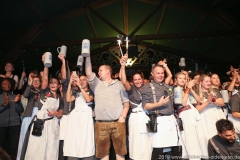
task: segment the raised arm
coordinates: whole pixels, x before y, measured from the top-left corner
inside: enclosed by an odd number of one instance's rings
[[[88,79],[88,80],[92,80],[94,77],[94,73],[92,71],[92,67],[91,63],[90,54],[89,57],[86,57],[85,66],[85,72]]]
[[[182,103],[183,106],[186,106],[187,101],[191,90],[195,83],[195,82],[196,81],[192,80],[188,82],[187,84],[186,91],[185,89],[183,96],[184,94],[183,98]]]
[[[48,75],[49,69],[48,68],[44,66],[43,74],[42,79],[42,83],[41,87],[43,90],[47,88],[48,86]],[[44,62],[45,52],[42,57],[42,61]]]
[[[31,91],[33,79],[32,78],[32,74],[34,73],[30,73],[28,77],[28,82],[29,80],[28,84],[29,83],[27,86],[27,87],[24,92],[23,95],[26,99],[27,98],[33,93]]]
[[[79,78],[77,76],[78,80],[77,81],[77,85],[81,91],[82,94],[87,103],[94,101],[93,100],[93,96],[89,95],[84,89],[83,90],[80,84]]]
[[[125,69],[126,61],[128,59],[128,55],[126,53],[120,60],[121,67],[120,70],[119,74],[121,78],[120,79],[125,89],[125,90],[129,91],[131,88],[131,86],[129,82],[127,81]]]
[[[228,91],[232,92],[236,81],[238,77],[238,72],[235,70],[234,70],[231,83],[230,84],[228,87]]]
[[[62,79],[66,79],[66,68],[65,59],[63,55],[61,54],[59,54],[58,57],[62,62],[61,70],[62,78]]]
[[[172,78],[172,74],[170,70],[167,65],[166,60],[162,60],[164,61],[160,61],[159,60],[158,65],[161,65],[164,69],[166,71],[166,75],[167,75],[165,79],[165,84],[170,84],[170,82]]]
[[[19,82],[18,84],[18,88],[17,86],[18,90],[21,90],[23,86],[23,80],[26,76],[26,75],[25,71],[23,71]]]
[[[72,95],[71,85],[73,80],[72,75],[69,81],[68,88],[66,94],[66,100],[67,102],[71,102],[75,100],[75,97],[73,96]]]

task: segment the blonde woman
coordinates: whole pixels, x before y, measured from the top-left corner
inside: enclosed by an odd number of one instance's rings
[[[182,98],[182,104],[180,105],[175,105],[175,108],[179,119],[178,120],[182,121],[182,130],[180,130],[181,139],[183,144],[183,158],[187,158],[191,160],[193,159],[196,160],[200,160],[201,158],[201,150],[197,132],[202,129],[199,129],[198,123],[201,119],[198,110],[191,104],[190,99],[189,99],[192,88],[195,84],[195,80],[191,80],[186,84],[187,78],[186,80],[186,75],[182,72],[180,72],[176,74],[175,78],[175,82],[177,86],[177,87],[181,87],[183,89]],[[185,87],[185,83],[186,85],[186,89],[184,89]]]
[[[196,105],[196,109],[198,110],[201,116],[201,120],[198,125],[202,125],[203,129],[198,132],[201,133],[201,144],[200,142],[202,152],[204,156],[207,156],[208,154],[207,148],[208,140],[212,137],[217,134],[217,131],[215,125],[216,121],[220,119],[226,119],[221,107],[225,106],[224,105],[224,102],[222,96],[219,91],[219,90],[215,88],[211,88],[211,80],[209,76],[205,74],[201,75],[199,81],[200,81],[199,88],[199,95],[201,99],[201,102]]]

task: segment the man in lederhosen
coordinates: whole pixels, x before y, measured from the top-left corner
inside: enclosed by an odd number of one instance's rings
[[[177,124],[175,118],[173,114],[174,112],[171,94],[171,89],[169,89],[169,86],[164,83],[164,77],[165,79],[164,71],[166,64],[162,66],[156,64],[152,69],[153,81],[149,84],[143,86],[141,94],[142,94],[142,104],[145,109],[150,111],[150,115],[154,115],[157,117],[154,120],[150,118],[151,122],[156,120],[157,126],[157,130],[151,131],[149,133],[152,141],[152,145],[153,149],[152,154],[152,160],[167,159],[172,157],[169,156],[181,156],[181,150],[179,133]],[[163,153],[168,151],[169,155]]]

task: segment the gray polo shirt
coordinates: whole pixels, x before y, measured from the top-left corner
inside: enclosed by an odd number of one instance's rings
[[[149,85],[151,84],[147,84],[142,87],[141,96],[142,94],[142,104],[143,108],[148,103],[154,103],[153,95],[151,86]],[[155,88],[156,99],[157,103],[163,95],[164,97],[164,91],[167,91],[169,96],[172,93],[169,93],[168,88],[162,83],[158,83],[154,81],[151,82]],[[159,113],[164,114],[173,114],[174,110],[173,111],[173,106],[172,95],[169,101],[166,106],[160,106],[154,109],[151,110],[155,111],[153,110],[159,110]]]
[[[232,112],[239,112],[240,114],[240,97],[238,92],[237,94],[236,94],[232,96],[231,97],[229,101],[229,105],[231,109],[231,110],[228,111],[232,114]]]
[[[121,82],[117,80],[113,80],[110,84],[105,84],[104,81],[99,80],[95,75],[93,79],[89,81],[89,85],[92,91],[94,92],[95,96],[95,108],[96,120],[115,120],[119,119],[120,115],[122,114],[123,108],[123,103],[128,102],[129,102],[128,96]]]

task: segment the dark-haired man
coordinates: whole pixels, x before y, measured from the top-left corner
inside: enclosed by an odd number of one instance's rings
[[[231,121],[225,119],[221,119],[216,122],[216,127],[218,132],[217,135],[216,135],[209,140],[208,145],[208,149],[209,159],[220,159],[218,160],[227,159],[240,159],[240,142],[239,135],[235,134],[235,132],[233,124]]]

